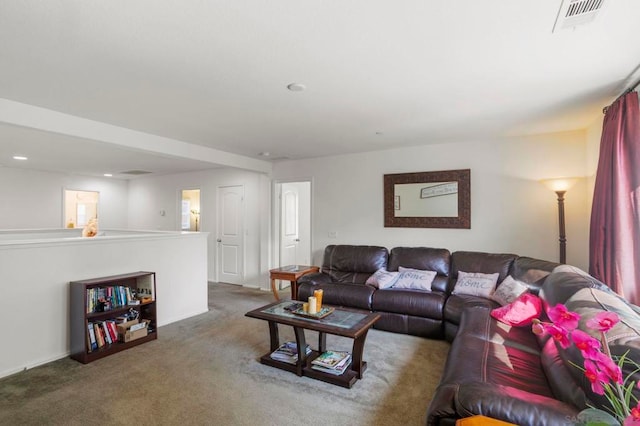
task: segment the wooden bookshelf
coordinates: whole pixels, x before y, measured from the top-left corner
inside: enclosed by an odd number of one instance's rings
[[[70,314],[71,358],[85,364],[132,347],[157,339],[156,297],[155,272],[137,272],[70,282]],[[147,335],[128,342],[123,342],[118,339],[111,337],[112,343],[105,342],[101,347],[92,347],[88,324],[99,324],[114,321],[119,317],[126,316],[131,310],[137,311],[139,320],[148,322]],[[105,299],[112,302],[105,307],[103,303],[95,304],[95,298],[97,294],[110,296]],[[138,304],[130,304],[131,296],[135,294],[148,299]]]

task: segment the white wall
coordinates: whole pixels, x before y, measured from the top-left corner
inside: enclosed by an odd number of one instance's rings
[[[100,192],[99,219],[99,226],[106,228],[127,228],[128,181],[102,178],[95,178],[64,174],[12,168],[0,167],[0,229],[51,228],[61,228],[64,222],[63,209],[64,189],[70,189]]]
[[[442,247],[452,250],[470,250],[512,253],[557,261],[559,257],[557,204],[556,195],[537,181],[543,178],[586,175],[586,139],[584,131],[577,131],[495,141],[481,140],[409,148],[277,163],[274,167],[273,178],[277,180],[290,180],[311,176],[313,180],[313,264],[320,264],[324,247],[329,244],[366,244],[386,246],[419,246]],[[415,172],[460,169],[471,168],[471,229],[422,229],[384,228],[383,223],[383,175],[389,173]],[[585,178],[566,194],[567,262],[582,268],[587,268],[588,222],[587,185]],[[329,232],[337,232],[337,238],[328,238]]]
[[[23,242],[19,244],[7,243],[0,244],[0,279],[3,303],[0,312],[0,340],[4,342],[0,364],[0,377],[67,356],[70,352],[69,281],[79,280],[139,271],[156,271],[157,317],[159,327],[207,311],[206,243],[204,234],[168,235],[80,238],[60,239],[56,241],[35,243]]]
[[[245,189],[244,207],[245,211],[245,266],[244,281],[246,286],[269,288],[268,274],[268,245],[263,244],[262,238],[268,238],[269,214],[269,188],[268,181],[263,174],[235,169],[224,168],[160,176],[150,176],[131,180],[129,186],[129,209],[128,220],[130,229],[180,230],[180,190],[185,189],[201,189],[201,209],[199,230],[210,233],[208,240],[208,279],[214,282],[216,278],[216,248],[217,204],[216,195],[218,186],[244,185]]]

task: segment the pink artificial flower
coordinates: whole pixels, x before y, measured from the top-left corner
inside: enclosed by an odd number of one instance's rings
[[[597,360],[597,354],[602,353],[598,350],[600,350],[600,341],[592,337],[587,333],[579,329],[575,329],[571,334],[571,338],[576,346],[581,352],[584,357],[588,359]]]
[[[606,374],[598,370],[595,363],[589,360],[585,360],[584,365],[585,370],[584,374],[591,384],[592,391],[597,394],[604,395],[604,389],[603,384],[608,383],[608,378]]]
[[[616,313],[607,311],[603,311],[587,321],[586,324],[589,328],[603,332],[607,332],[608,331],[619,322],[619,318]]]
[[[580,317],[577,313],[570,311],[562,304],[557,304],[557,305],[549,309],[548,314],[549,318],[558,326],[570,331],[577,328]]]
[[[621,368],[608,356],[602,352],[598,352],[594,360],[596,362],[598,369],[604,373],[607,377],[609,379],[614,382],[619,384],[623,384],[623,378]]]
[[[542,336],[545,332],[545,330],[543,324],[537,319],[533,319],[532,328],[532,332],[537,335]],[[640,380],[638,383],[639,383],[640,386]]]
[[[567,349],[571,344],[569,337],[569,332],[565,329],[554,324],[545,323],[541,323],[544,328],[544,330],[552,336],[552,338],[558,342],[562,348]]]
[[[632,408],[630,414],[624,421],[623,426],[640,426],[640,402],[636,407]]]

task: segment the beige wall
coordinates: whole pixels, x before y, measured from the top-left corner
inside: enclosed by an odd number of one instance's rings
[[[477,140],[331,157],[276,163],[273,174],[275,179],[293,179],[311,177],[313,181],[313,262],[319,265],[324,247],[329,244],[368,244],[386,246],[418,246],[443,247],[452,250],[471,250],[495,252],[509,252],[555,261],[559,258],[557,204],[556,195],[539,183],[538,179],[562,176],[585,176],[587,165],[586,134],[582,131],[576,131],[494,141]],[[419,229],[387,228],[383,227],[383,174],[394,173],[462,169],[471,168],[471,196],[472,210],[471,229]],[[566,196],[566,210],[568,246],[567,261],[581,268],[587,268],[588,220],[588,190],[586,180],[582,179]]]

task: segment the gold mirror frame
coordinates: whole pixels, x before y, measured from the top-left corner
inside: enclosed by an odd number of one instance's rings
[[[470,169],[455,170],[393,174],[384,174],[384,227],[425,228],[454,228],[471,229]],[[457,182],[458,189],[457,198],[458,215],[454,217],[433,217],[427,216],[405,217],[396,217],[394,213],[394,189],[396,184],[430,183],[445,182],[453,182]]]

